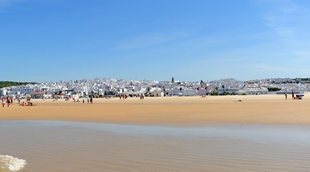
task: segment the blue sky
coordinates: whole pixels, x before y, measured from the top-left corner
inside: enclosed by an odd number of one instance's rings
[[[104,77],[128,79],[144,79],[169,80],[172,76],[180,80],[209,80],[227,78],[233,78],[242,80],[275,77],[310,77],[310,1],[306,0],[173,0],[27,0],[0,0],[0,51],[1,69],[0,80],[37,81],[49,81]]]

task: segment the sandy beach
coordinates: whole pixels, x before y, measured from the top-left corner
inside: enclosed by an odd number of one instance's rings
[[[35,172],[44,169],[48,172],[56,171],[67,172],[91,171],[95,172],[108,171],[114,172],[129,171],[203,171],[207,169],[211,171],[307,171],[309,167],[309,135],[310,128],[305,124],[310,124],[310,100],[306,94],[305,100],[285,100],[283,95],[264,95],[258,96],[192,97],[177,97],[134,99],[121,100],[116,98],[110,99],[95,99],[93,104],[75,103],[71,101],[33,100],[35,106],[29,107],[14,105],[8,108],[0,108],[0,134],[1,138],[0,147],[0,171],[10,172],[15,170],[6,170],[10,164],[14,164],[13,168],[20,168],[26,172]],[[4,163],[3,159],[13,161],[15,163]]]
[[[32,107],[21,107],[16,104],[9,108],[0,108],[0,120],[50,120],[73,121],[98,122],[124,124],[179,125],[199,125],[216,123],[243,124],[310,124],[310,98],[306,95],[303,100],[293,100],[289,97],[286,101],[283,95],[262,95],[258,96],[240,96],[198,97],[176,97],[154,98],[147,98],[143,100],[131,98],[125,100],[121,100],[116,98],[108,99],[95,99],[93,104],[75,103],[71,101],[66,102],[62,100],[55,101],[49,100],[32,100],[36,106]]]

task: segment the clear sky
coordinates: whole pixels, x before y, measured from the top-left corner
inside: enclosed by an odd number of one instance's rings
[[[1,69],[0,80],[37,81],[49,81],[105,77],[128,79],[145,79],[168,80],[173,76],[179,80],[208,80],[228,78],[233,78],[242,80],[275,77],[310,77],[310,0],[304,0],[0,0],[0,58]]]

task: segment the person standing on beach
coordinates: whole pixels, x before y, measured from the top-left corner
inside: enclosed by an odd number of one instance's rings
[[[144,94],[140,94],[140,98],[141,100],[144,99]]]
[[[293,90],[292,93],[292,99],[295,99],[295,95]]]
[[[4,109],[5,103],[5,102],[4,98],[1,98],[2,102],[2,106]]]
[[[8,96],[6,99],[7,107],[9,107],[11,102],[10,103],[10,98]]]
[[[90,103],[93,104],[93,96],[90,96]]]
[[[287,101],[287,93],[285,91],[285,98]]]

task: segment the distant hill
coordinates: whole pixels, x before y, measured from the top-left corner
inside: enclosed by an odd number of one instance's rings
[[[0,81],[0,88],[9,87],[14,86],[18,86],[30,84],[37,84],[34,82],[20,82],[6,81]]]

